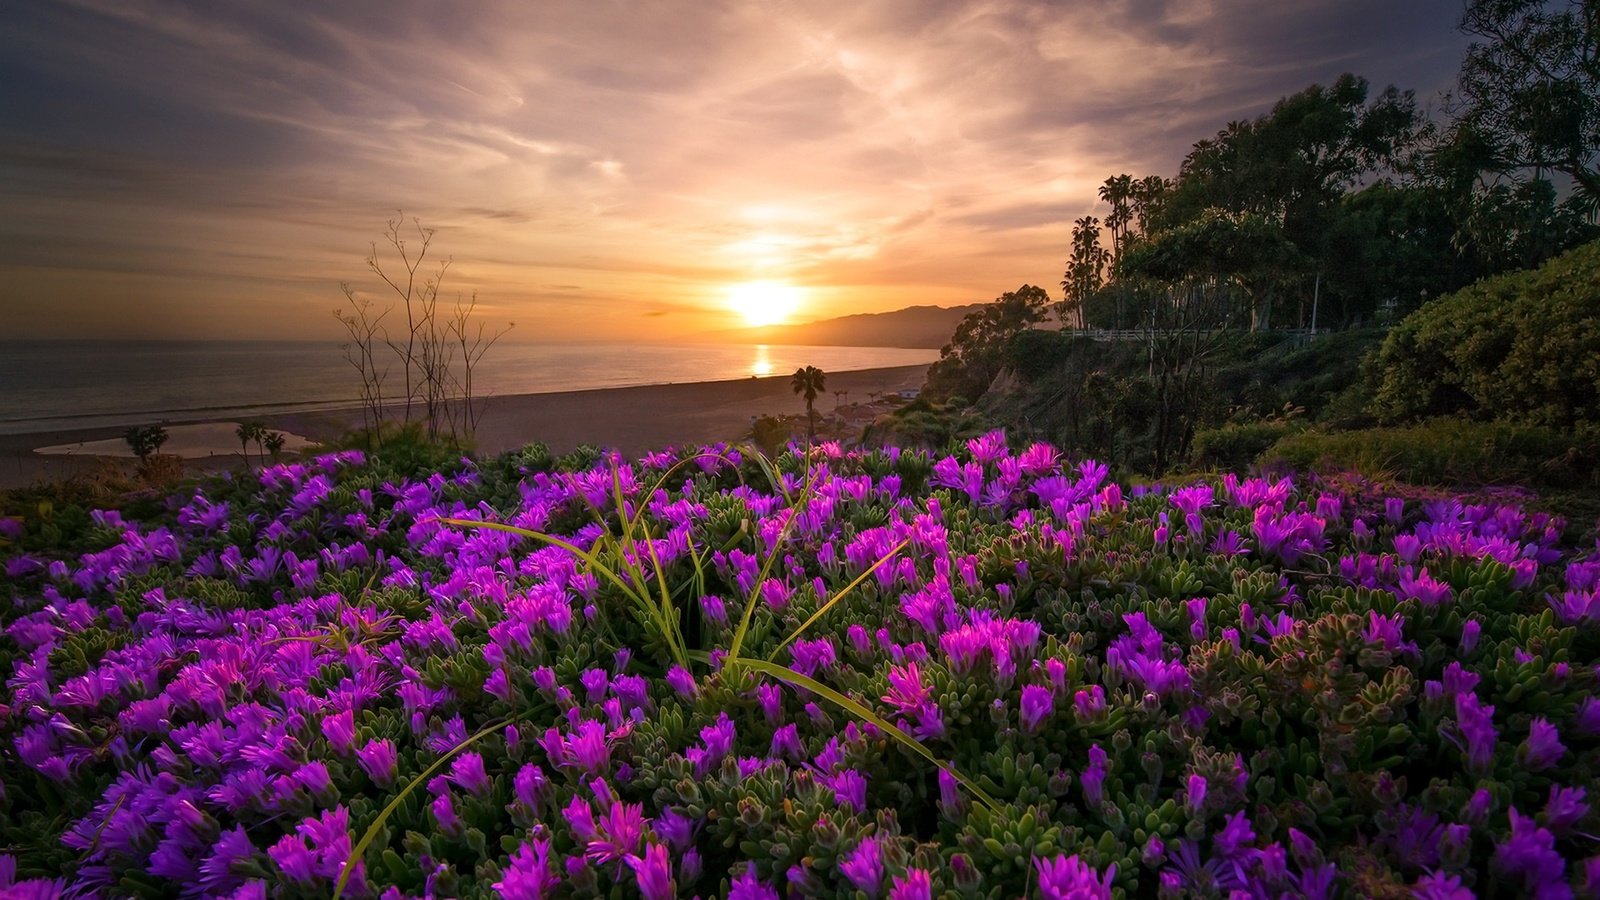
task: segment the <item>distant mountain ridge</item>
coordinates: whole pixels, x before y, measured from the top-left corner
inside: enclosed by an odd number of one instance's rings
[[[984,304],[972,304],[958,307],[914,306],[884,313],[857,314],[802,324],[729,330],[707,333],[696,336],[710,341],[759,344],[787,344],[821,346],[867,346],[905,348],[940,348],[949,343],[961,319]]]

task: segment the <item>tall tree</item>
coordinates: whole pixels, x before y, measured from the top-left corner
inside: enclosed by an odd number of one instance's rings
[[[1062,283],[1063,299],[1059,305],[1063,321],[1073,327],[1082,327],[1082,307],[1092,295],[1102,287],[1110,253],[1100,245],[1100,220],[1093,216],[1086,216],[1076,221],[1072,235],[1072,250]]]
[[[1158,232],[1135,245],[1119,264],[1119,273],[1136,279],[1161,282],[1175,289],[1168,294],[1186,297],[1198,288],[1202,294],[1236,291],[1243,295],[1253,331],[1270,328],[1272,309],[1281,286],[1305,275],[1308,261],[1285,235],[1280,225],[1265,216],[1233,213],[1213,208],[1186,225]]]
[[[1571,178],[1591,220],[1600,212],[1600,3],[1595,0],[1469,0],[1460,28],[1476,39],[1470,46],[1459,76],[1459,127],[1469,129],[1495,149],[1495,170],[1506,172],[1552,170]]]
[[[815,444],[815,430],[816,418],[814,410],[814,403],[817,397],[826,390],[826,373],[814,366],[806,366],[797,370],[792,377],[791,386],[794,393],[803,396],[807,409],[808,433],[808,442]]]
[[[1106,227],[1110,231],[1112,243],[1109,252],[1108,265],[1114,266],[1130,236],[1130,228],[1134,219],[1135,182],[1129,174],[1121,174],[1107,178],[1098,191],[1101,201],[1109,205],[1110,211],[1105,220]]]
[[[958,326],[950,342],[941,349],[941,359],[929,370],[928,393],[937,398],[965,397],[971,399],[988,388],[1002,365],[1006,348],[1015,336],[1043,319],[1051,302],[1045,288],[1025,284],[968,314]]]

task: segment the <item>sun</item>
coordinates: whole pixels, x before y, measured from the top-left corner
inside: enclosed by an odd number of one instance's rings
[[[730,286],[726,291],[726,305],[732,311],[742,316],[749,327],[759,327],[783,324],[802,306],[804,298],[802,289],[782,282],[765,280],[741,283]]]

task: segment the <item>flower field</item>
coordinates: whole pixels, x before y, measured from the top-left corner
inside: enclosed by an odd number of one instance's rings
[[[1600,824],[1591,810],[1600,751],[1600,555],[1561,544],[1559,523],[1514,507],[1386,496],[1357,482],[1250,479],[1119,487],[1097,463],[1064,459],[1044,444],[1011,450],[997,432],[946,458],[917,451],[791,451],[771,461],[723,446],[626,460],[589,451],[554,460],[540,448],[412,477],[351,452],[215,480],[135,511],[95,513],[71,539],[55,524],[7,523],[0,769],[0,886],[8,896],[605,897],[1348,897],[1595,896],[1600,886]]]

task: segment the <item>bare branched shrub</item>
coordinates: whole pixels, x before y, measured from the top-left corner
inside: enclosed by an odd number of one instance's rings
[[[404,425],[419,417],[430,440],[448,439],[455,444],[472,439],[481,414],[473,373],[486,352],[511,329],[512,323],[496,330],[474,319],[478,295],[465,302],[458,296],[453,310],[441,311],[438,298],[453,260],[446,258],[430,271],[424,270],[435,232],[412,217],[409,229],[402,214],[386,222],[384,239],[400,263],[386,268],[375,241],[365,262],[387,287],[405,314],[405,332],[393,337],[382,324],[393,306],[377,311],[375,301],[360,296],[347,284],[342,285],[352,312],[334,311],[351,340],[341,346],[347,358],[362,376],[363,425],[370,435],[381,435],[385,414],[383,385],[388,369],[376,351],[381,343],[402,365],[404,402],[400,410]]]

